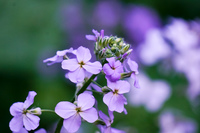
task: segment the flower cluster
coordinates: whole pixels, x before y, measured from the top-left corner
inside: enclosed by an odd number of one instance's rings
[[[124,106],[128,103],[124,95],[130,91],[130,84],[127,79],[131,78],[135,87],[139,89],[138,77],[137,79],[138,69],[138,64],[134,61],[130,59],[128,55],[133,51],[130,48],[130,44],[127,44],[123,39],[116,36],[104,36],[104,29],[100,32],[93,30],[94,35],[85,35],[88,40],[94,41],[95,45],[94,49],[94,53],[96,56],[97,61],[91,62],[92,55],[89,49],[81,46],[76,49],[71,48],[61,51],[57,51],[56,55],[43,61],[45,63],[48,65],[52,65],[55,63],[61,63],[61,67],[63,70],[67,70],[65,77],[69,79],[72,82],[76,84],[76,91],[74,97],[72,101],[62,101],[57,104],[55,108],[55,113],[62,118],[58,125],[55,132],[60,132],[62,126],[68,132],[76,132],[80,128],[82,120],[86,121],[90,123],[94,123],[99,128],[102,133],[108,133],[125,132],[111,127],[111,125],[114,121],[114,117],[113,112],[123,113],[128,114]],[[14,103],[10,109],[11,114],[15,117],[10,121],[10,129],[14,132],[19,132],[23,130],[27,131],[34,130],[39,126],[39,122],[40,118],[36,115],[40,115],[43,110],[39,108],[29,109],[31,110],[26,109],[33,103],[34,96],[37,94],[31,90],[25,102]],[[95,97],[93,96],[93,92],[104,95],[102,101],[107,105],[108,109],[109,117],[99,110]],[[103,86],[97,82],[98,74],[104,75],[108,85]],[[60,123],[63,125],[59,125]]]

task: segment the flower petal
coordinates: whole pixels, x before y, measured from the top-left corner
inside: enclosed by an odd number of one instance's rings
[[[92,63],[90,62],[88,62],[84,65],[83,66],[84,69],[87,69],[85,70],[93,74],[97,74],[102,70],[102,66],[100,62],[96,61]]]
[[[43,59],[43,63],[50,62],[48,63],[46,64],[48,65],[53,65],[55,63],[61,62],[63,60],[63,56],[61,59],[58,55],[55,55],[55,56],[48,58],[44,60]]]
[[[20,116],[16,116],[12,118],[9,124],[10,130],[14,132],[19,132],[23,127],[23,119],[22,115]]]
[[[63,51],[58,51],[55,53],[59,56],[63,56],[67,54],[65,53],[71,53],[73,50],[73,48],[69,48],[71,49],[61,50]]]
[[[62,69],[72,71],[74,71],[80,67],[80,65],[79,65],[77,60],[75,59],[70,59],[62,61],[61,65]]]
[[[96,41],[96,37],[93,35],[87,35],[85,36],[87,40],[91,40]]]
[[[130,71],[135,71],[133,72],[138,73],[138,64],[134,61],[133,61],[129,58],[127,62],[127,64],[128,64],[130,69],[132,70]]]
[[[47,133],[45,129],[42,128],[38,130],[33,133]]]
[[[85,76],[85,70],[83,68],[79,68],[75,70],[76,71],[70,72],[68,74],[68,78],[69,78],[71,82],[75,83],[82,82],[84,80]]]
[[[98,118],[97,110],[93,107],[89,109],[82,112],[79,112],[80,116],[85,120],[90,123],[91,123],[95,122]]]
[[[73,103],[67,102],[63,102],[65,101],[61,102],[60,102],[56,105],[55,110],[56,114],[57,114],[61,117],[65,119],[66,119],[74,115],[75,113],[76,115],[76,109],[75,111],[76,107]]]
[[[106,59],[111,67],[114,67],[115,61],[115,57],[110,57],[112,58],[106,58]]]
[[[24,103],[22,102],[15,102],[17,103],[13,103],[10,108],[10,112],[12,116],[21,115],[23,111],[23,107]]]
[[[106,124],[106,126],[110,126],[111,125],[110,120],[111,119],[100,110],[99,112],[99,116]]]
[[[84,47],[80,46],[77,50],[76,54],[78,62],[82,62],[82,60],[85,64],[86,63],[91,59],[91,54],[89,49]]]
[[[72,116],[67,119],[64,119],[63,124],[64,127],[67,131],[71,133],[71,132],[75,132],[78,131],[79,128],[81,124],[81,118],[79,114],[76,114]]]
[[[39,125],[40,118],[37,116],[32,114],[26,113],[26,115],[23,115],[23,123],[25,127],[28,131],[33,130],[35,130]]]
[[[84,111],[90,108],[94,105],[95,101],[95,97],[94,99],[93,95],[87,93],[83,93],[79,95],[78,98],[77,103],[78,107],[81,107],[81,110]]]
[[[117,86],[116,84],[118,90],[118,94],[121,94],[126,93],[130,91],[130,86],[129,82],[121,80],[116,82]]]
[[[104,63],[103,70],[106,75],[111,75],[115,72],[114,71],[107,62],[105,65]]]
[[[28,133],[28,132],[25,128],[21,128],[18,132],[12,132],[15,133]],[[36,133],[36,132],[35,131],[35,133]]]
[[[38,94],[34,91],[29,91],[29,93],[25,101],[23,107],[24,105],[25,110],[26,109],[31,105],[32,105],[34,101],[34,97]]]

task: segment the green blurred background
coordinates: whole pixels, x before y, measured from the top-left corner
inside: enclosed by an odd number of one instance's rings
[[[87,24],[87,18],[92,19],[93,6],[99,1],[89,0],[80,0],[74,1],[66,0],[0,0],[0,80],[1,122],[0,132],[3,133],[11,132],[9,129],[9,122],[12,117],[9,112],[9,107],[15,102],[20,101],[24,101],[28,93],[28,91],[33,90],[37,92],[37,96],[35,98],[34,106],[48,109],[53,109],[59,101],[71,99],[74,93],[74,85],[64,78],[64,71],[62,71],[59,64],[48,67],[42,62],[45,59],[54,55],[56,51],[68,48],[74,44],[70,44],[70,32],[64,30],[62,26],[69,23],[63,23],[62,9],[64,4],[66,7],[72,3],[78,3],[79,8],[83,15],[85,32],[81,33],[83,37],[87,34],[91,33],[91,29],[100,29],[105,27],[91,25]],[[200,0],[122,0],[118,1],[123,5],[135,4],[136,5],[145,5],[155,10],[161,18],[164,24],[170,16],[187,19],[195,19],[200,17]],[[160,131],[156,120],[160,111],[151,114],[142,107],[135,107],[127,106],[128,115],[120,114],[116,114],[114,126],[118,124],[121,126],[128,126],[140,133],[155,133]],[[182,110],[186,116],[193,118],[197,121],[199,126],[200,120],[200,115],[193,113],[190,103],[183,94],[181,88],[175,86],[182,86],[187,85],[187,81],[183,75],[179,74],[167,76],[159,75],[156,65],[145,69],[144,69],[151,78],[159,78],[167,80],[173,88],[180,88],[178,89],[174,89],[172,97],[165,103],[164,107],[173,107]],[[41,117],[40,127],[46,128],[46,129],[53,125],[58,119],[57,115],[50,113],[44,113]],[[113,35],[121,35],[120,28],[116,26]],[[95,126],[91,126],[91,132],[97,129]],[[195,111],[200,112],[199,106]],[[71,14],[72,18],[77,16]],[[85,124],[86,127],[92,124]],[[84,43],[87,40],[83,40]],[[80,44],[75,45],[81,45],[81,41]]]

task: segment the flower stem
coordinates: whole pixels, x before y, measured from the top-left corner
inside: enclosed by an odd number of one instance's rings
[[[55,111],[53,110],[47,109],[43,109],[40,111],[45,112],[51,112],[55,113]]]
[[[93,90],[87,90],[85,91],[90,91],[95,93],[104,94],[104,93]]]
[[[77,93],[73,98],[71,101],[73,103],[75,101],[75,97],[77,94],[77,96],[85,91],[90,84],[97,75],[98,74],[94,74],[90,77],[91,78],[87,80],[87,81]],[[63,122],[63,118],[61,118],[58,123],[56,128],[55,133],[60,133],[61,127],[62,129]]]
[[[95,81],[93,79],[92,82],[101,88],[103,87]]]

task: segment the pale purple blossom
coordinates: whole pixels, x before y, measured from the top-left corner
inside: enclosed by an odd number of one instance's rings
[[[53,65],[53,64],[62,62],[64,57],[67,53],[72,53],[73,52],[73,48],[69,48],[71,49],[61,50],[63,51],[57,51],[55,56],[51,57],[52,58],[48,58],[42,61],[44,62],[42,63],[47,63],[47,64],[48,65]],[[50,62],[48,63],[47,62]]]
[[[103,101],[108,107],[110,111],[115,111],[120,113],[124,111],[124,104],[127,104],[127,100],[126,99],[123,95],[125,93],[129,92],[130,90],[130,84],[126,81],[119,80],[121,81],[111,82],[107,82],[107,86],[111,89],[111,92],[108,92],[108,93],[104,95],[103,100]]]
[[[134,81],[134,85],[136,88],[140,88],[138,78],[136,75],[139,74],[138,68],[138,64],[134,61],[129,58],[127,61],[128,67],[130,70],[131,71],[132,71],[131,77]]]
[[[62,68],[65,70],[69,70],[68,74],[67,75],[69,76],[67,76],[71,81],[75,83],[82,82],[84,79],[86,75],[86,71],[87,72],[94,74],[98,74],[102,69],[102,66],[100,62],[96,61],[92,63],[93,62],[89,62],[90,58],[91,60],[91,54],[89,49],[81,46],[76,50],[75,55],[76,53],[76,58],[65,60],[62,61]]]
[[[126,133],[124,131],[116,129],[117,128],[112,128],[111,125],[113,122],[114,118],[113,111],[108,110],[109,116],[109,117],[106,115],[101,111],[99,111],[99,117],[103,120],[106,125],[98,125],[98,127],[102,133]]]
[[[95,98],[91,95],[87,93],[83,93],[79,95],[77,99],[77,105],[74,104],[70,102],[64,101],[58,103],[55,108],[55,112],[61,117],[64,118],[63,125],[65,129],[69,132],[76,132],[79,128],[81,124],[81,118],[82,118],[88,122],[91,123],[95,122],[98,118],[98,115],[96,110],[93,106],[95,103]]]
[[[105,59],[109,62],[105,64],[104,63],[103,69],[104,73],[105,73],[107,78],[109,78],[109,80],[114,82],[115,81],[119,80],[121,77],[121,73],[123,73],[123,68],[122,64],[118,59],[116,62],[115,57],[113,57]]]
[[[179,115],[175,115],[171,112],[167,111],[169,112],[165,112],[161,114],[159,119],[160,127],[160,133],[196,133],[197,129],[197,127],[196,123],[192,120],[187,118],[183,118],[183,117]]]
[[[96,35],[86,35],[86,38],[89,40],[97,41],[99,37],[103,38],[104,36],[104,30],[101,30],[100,34],[96,29],[95,31],[93,28],[92,32]]]
[[[134,105],[135,106],[139,106],[143,105],[149,111],[154,112],[159,110],[167,99],[170,97],[171,91],[170,86],[165,82],[161,80],[157,80],[153,81],[148,78],[148,77],[143,74],[139,74],[141,75],[138,75],[140,80],[140,88],[142,89],[131,89],[130,93],[128,94],[130,103]]]
[[[40,108],[30,109],[32,110],[27,110],[33,103],[34,102],[34,98],[37,93],[33,91],[30,91],[25,101],[26,102],[17,102],[13,104],[10,108],[10,112],[12,116],[14,116],[11,121],[10,120],[9,126],[12,132],[18,132],[23,129],[23,125],[27,131],[28,129],[28,131],[36,129],[39,125],[40,118],[37,116],[35,115],[39,115],[41,114],[41,110]]]

